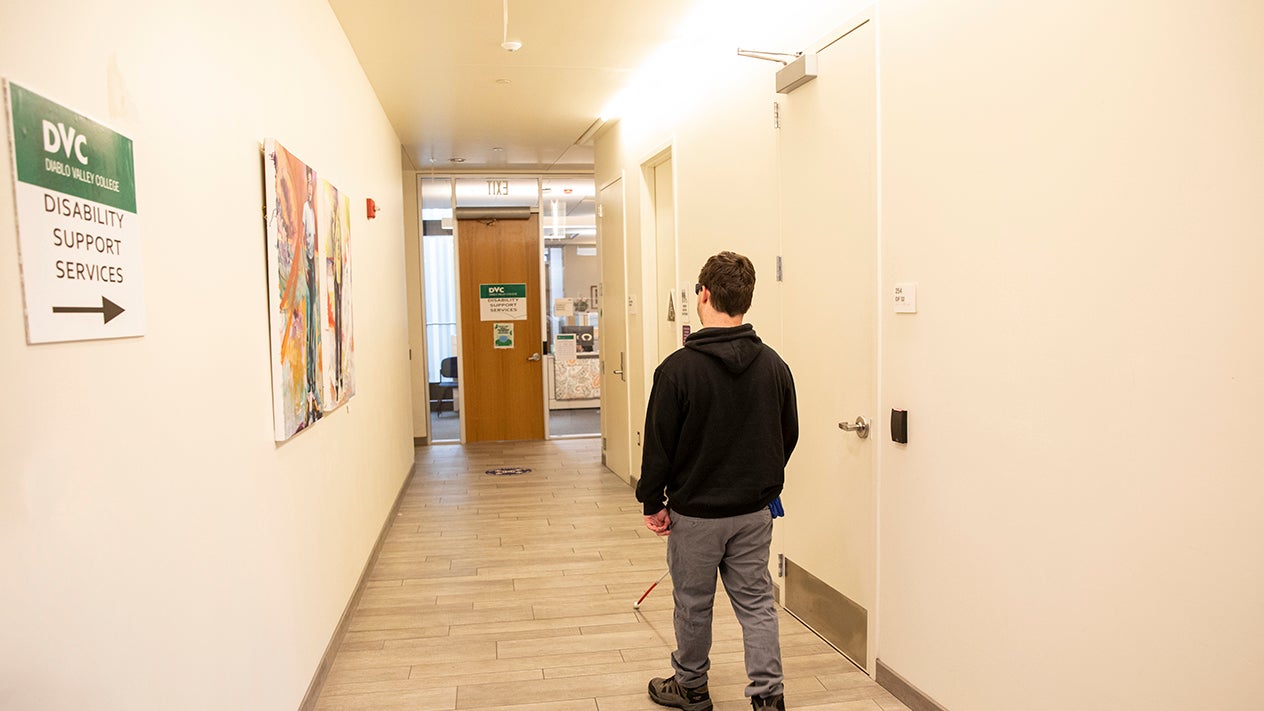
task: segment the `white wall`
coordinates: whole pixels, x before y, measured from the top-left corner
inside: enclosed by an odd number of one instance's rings
[[[564,282],[564,290],[567,297],[575,299],[590,301],[590,287],[597,284],[600,280],[600,262],[596,256],[582,256],[577,253],[580,246],[566,244],[563,248]],[[592,250],[592,244],[585,247]],[[596,307],[590,307],[595,311]]]
[[[909,409],[911,442],[905,449],[886,443],[882,465],[880,658],[951,709],[1259,709],[1264,649],[1264,520],[1258,513],[1264,490],[1257,435],[1264,424],[1264,327],[1257,284],[1264,267],[1264,128],[1264,5],[1213,1],[1197,7],[1141,2],[994,3],[977,0],[945,4],[893,0],[880,4],[884,280],[919,282],[917,316],[883,315],[883,406]]]
[[[652,373],[657,366],[657,314],[666,313],[666,297],[657,286],[653,207],[642,167],[670,149],[676,178],[676,226],[679,281],[692,283],[708,256],[727,249],[750,256],[758,274],[753,306],[747,316],[762,339],[776,347],[781,335],[780,302],[775,276],[778,243],[776,137],[773,122],[775,64],[735,55],[738,46],[759,48],[804,46],[822,30],[816,19],[806,19],[804,26],[787,27],[774,18],[801,12],[808,18],[848,15],[837,3],[821,8],[801,0],[771,6],[751,0],[701,1],[685,25],[673,32],[678,42],[666,52],[672,59],[658,72],[651,68],[636,78],[617,123],[601,132],[596,143],[595,179],[598,187],[623,174],[626,188],[627,256],[628,293],[637,297],[639,313],[629,316],[629,391],[633,433],[641,431]],[[633,440],[633,475],[639,475],[641,450]]]
[[[0,366],[10,376],[0,435],[0,630],[0,707],[16,709],[293,709],[299,704],[411,462],[399,144],[327,4],[319,0],[237,0],[208,4],[54,0],[0,5],[0,75],[107,124],[134,140],[148,323],[144,338],[26,346],[14,222],[0,221]],[[283,445],[273,443],[260,141],[272,135],[351,197],[357,393],[350,403]],[[0,175],[0,215],[13,215],[10,155],[5,147]],[[364,197],[373,197],[386,210],[370,223],[363,216]]]
[[[638,299],[638,313],[627,316],[630,422],[624,425],[620,413],[604,410],[606,433],[630,429],[631,478],[639,478],[642,458],[641,435],[658,352],[657,316],[667,307],[657,286],[654,213],[645,165],[670,151],[674,173],[678,281],[690,284],[709,256],[728,249],[751,257],[758,275],[754,298],[746,319],[769,346],[780,348],[783,331],[782,305],[775,271],[779,245],[777,133],[774,127],[775,63],[735,55],[737,48],[792,52],[804,48],[855,14],[866,3],[793,0],[772,4],[751,0],[703,0],[674,34],[677,43],[664,52],[671,60],[643,70],[633,82],[617,120],[599,132],[595,147],[595,178],[598,188],[621,175],[625,181],[627,237],[627,292]],[[774,531],[773,552],[782,550],[781,528]],[[815,328],[828,313],[807,315]],[[693,330],[702,327],[690,303]]]
[[[879,456],[880,516],[879,659],[951,710],[1257,708],[1264,689],[1257,662],[1264,657],[1264,564],[1263,471],[1255,443],[1264,423],[1264,327],[1256,284],[1264,270],[1264,140],[1264,7],[1219,1],[1190,8],[1128,0],[1044,4],[888,0],[878,3],[883,298],[879,422],[893,406],[910,410],[910,445],[882,442]],[[764,287],[775,257],[775,140],[765,132],[773,71],[750,59],[711,65],[705,81],[683,74],[641,95],[633,112],[597,139],[597,185],[623,172],[628,181],[629,291],[644,290],[654,262],[652,236],[645,231],[639,165],[666,144],[675,147],[681,273],[721,248],[748,252],[761,275],[750,320],[775,348],[782,325],[775,295]],[[778,5],[759,31],[783,39],[740,46],[787,51],[802,47],[854,13],[833,3],[807,0]],[[919,281],[919,314],[895,316],[885,304],[894,281]],[[652,370],[643,325],[641,360],[631,368],[635,430]],[[716,25],[747,15],[745,6],[727,14],[713,7]]]

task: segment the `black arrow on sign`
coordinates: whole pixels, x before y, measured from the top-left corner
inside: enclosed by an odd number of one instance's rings
[[[101,307],[77,307],[63,306],[61,307],[55,306],[51,308],[54,313],[99,313],[103,314],[104,323],[108,323],[124,311],[124,309],[103,296]]]

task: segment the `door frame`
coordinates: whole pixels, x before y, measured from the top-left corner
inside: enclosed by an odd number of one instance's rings
[[[672,203],[671,222],[672,236],[671,247],[672,273],[669,285],[676,300],[682,298],[676,293],[681,287],[680,245],[676,199],[676,163],[674,142],[669,142],[652,151],[640,164],[642,199],[640,203],[643,256],[643,263],[653,265],[653,271],[646,269],[643,274],[644,292],[653,295],[653,310],[649,309],[651,300],[642,298],[645,314],[653,313],[652,325],[646,324],[646,335],[652,335],[654,340],[652,349],[647,346],[643,366],[645,383],[652,382],[653,373],[660,362],[664,345],[661,341],[664,329],[660,319],[666,305],[663,301],[663,286],[659,281],[662,256],[660,245],[658,190],[657,170],[665,163],[671,163],[671,191]],[[672,342],[679,336],[681,324],[677,321]],[[678,302],[675,306],[678,314],[683,310]],[[646,255],[645,245],[650,245],[651,253]]]
[[[618,176],[596,186],[596,200],[599,209],[604,208],[600,198],[606,190],[618,183],[621,207],[620,236],[620,253],[617,260],[619,272],[618,276],[623,285],[623,300],[617,307],[622,313],[622,330],[624,362],[625,408],[621,414],[624,424],[620,433],[627,456],[622,472],[606,462],[607,442],[603,442],[602,451],[603,464],[629,481],[635,481],[638,473],[633,470],[633,431],[631,386],[633,379],[626,376],[631,365],[630,348],[630,328],[627,306],[628,291],[627,226],[627,186],[625,173],[620,169]],[[606,312],[611,306],[606,287],[607,278],[605,252],[609,247],[609,241],[604,229],[604,216],[599,212],[598,217],[599,234],[598,246],[602,267],[602,281],[599,291],[601,307],[599,318],[599,327],[603,333],[609,332],[605,322]],[[601,418],[603,437],[608,439],[613,436],[610,429],[612,409],[608,403],[608,391],[604,383],[608,372],[605,359],[616,353],[602,346],[602,367]]]
[[[882,303],[883,284],[881,264],[881,169],[880,98],[877,58],[877,16],[873,6],[869,6],[809,45],[814,53],[822,53],[866,25],[873,31],[872,117],[873,163],[872,229],[873,262],[867,266],[872,280],[870,295],[872,299],[874,327],[871,337],[872,372],[868,374],[871,379],[872,391],[863,405],[864,414],[871,419],[871,435],[864,446],[869,447],[868,476],[872,496],[871,563],[863,565],[862,576],[872,576],[870,581],[872,597],[862,606],[842,591],[833,588],[804,569],[795,565],[796,588],[804,614],[821,618],[822,627],[818,633],[869,675],[875,675],[879,640],[879,609],[881,568],[880,553],[881,546],[878,502],[883,441],[879,435],[885,430],[880,418],[881,394]],[[863,613],[867,618],[860,622],[864,630],[863,649],[847,648],[851,644],[840,644],[842,637]],[[779,191],[785,191],[786,168],[782,163],[779,133],[778,157]],[[836,604],[847,608],[848,625],[837,626]],[[788,584],[793,560],[789,554],[785,556]],[[786,609],[812,628],[814,622]],[[848,419],[857,413],[839,414],[839,419]],[[793,126],[793,112],[788,110],[787,118]],[[789,585],[783,584],[783,602]],[[785,226],[784,214],[779,219],[780,225]],[[787,234],[779,235],[784,246]],[[843,437],[855,437],[851,434],[838,432]],[[793,101],[793,97],[787,96],[781,102]],[[828,605],[831,613],[823,614]],[[783,551],[786,538],[782,537]]]
[[[453,212],[452,216],[454,245],[453,276],[456,293],[456,346],[454,355],[458,358],[458,382],[466,380],[465,363],[466,359],[462,357],[465,325],[463,315],[466,298],[460,283],[461,269],[459,223],[455,213],[457,206],[457,181],[465,180],[509,179],[513,180],[532,179],[536,180],[536,199],[530,209],[537,217],[537,228],[536,232],[540,298],[535,307],[540,309],[541,321],[540,332],[534,336],[534,342],[543,344],[547,330],[544,321],[548,313],[545,301],[545,286],[543,222],[540,212],[542,201],[542,184],[546,177],[564,177],[538,173],[526,174],[483,172],[470,173],[449,173],[418,176],[433,178],[446,178],[450,180],[450,206]],[[544,441],[550,440],[547,393],[544,394],[539,405],[544,418]],[[467,444],[466,419],[463,415],[459,420],[459,443]],[[465,410],[465,388],[457,388],[457,404],[461,411]],[[547,387],[547,375],[542,367],[541,372],[541,383],[542,393]],[[423,348],[427,347],[423,336]]]

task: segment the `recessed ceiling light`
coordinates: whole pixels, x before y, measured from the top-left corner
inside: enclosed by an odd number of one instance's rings
[[[505,85],[509,85],[513,82],[506,78],[500,78],[495,80],[496,84],[504,86]]]
[[[494,147],[491,149],[495,152],[502,152],[504,149],[501,147]]]
[[[462,157],[454,157],[449,159],[449,162],[456,163],[462,163],[466,161],[466,159]]]

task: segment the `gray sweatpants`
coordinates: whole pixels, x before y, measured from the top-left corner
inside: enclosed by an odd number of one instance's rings
[[[670,511],[671,533],[668,539],[668,564],[674,589],[674,626],[678,647],[671,657],[677,680],[683,686],[691,688],[706,683],[710,665],[709,654],[712,642],[712,617],[718,572],[743,631],[746,670],[750,681],[745,694],[765,696],[783,694],[783,683],[777,611],[768,566],[772,527],[770,511],[764,510],[736,517],[713,519],[691,517]]]

